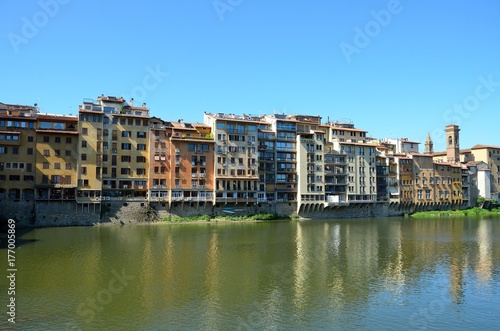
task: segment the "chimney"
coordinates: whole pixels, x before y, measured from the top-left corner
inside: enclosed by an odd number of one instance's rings
[[[146,108],[146,103],[143,103],[142,106],[142,108]]]
[[[129,103],[132,108],[134,105],[134,98],[131,98]]]

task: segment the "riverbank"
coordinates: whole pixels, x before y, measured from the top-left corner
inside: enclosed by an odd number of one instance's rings
[[[295,219],[294,215],[290,216],[286,216],[270,213],[265,213],[261,214],[248,215],[234,216],[217,216],[203,215],[188,217],[166,217],[162,219],[162,222],[167,223],[196,223],[219,222],[255,222],[278,221],[287,221]]]
[[[490,210],[477,207],[468,209],[458,210],[431,211],[419,212],[409,215],[410,217],[417,218],[422,218],[445,217],[456,217],[461,216],[459,217],[468,216],[496,216],[500,215],[500,208],[495,208]]]

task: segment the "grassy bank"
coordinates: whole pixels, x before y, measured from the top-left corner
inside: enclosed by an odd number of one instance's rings
[[[172,223],[179,222],[199,222],[222,221],[260,221],[283,220],[289,220],[291,217],[281,216],[276,214],[270,213],[259,214],[238,216],[217,216],[203,215],[188,217],[184,217],[164,218],[163,221]]]
[[[495,208],[490,210],[486,209],[482,209],[475,206],[474,208],[462,210],[456,210],[434,211],[418,212],[410,215],[410,217],[419,218],[445,217],[449,217],[450,216],[454,217],[459,216],[483,216],[496,215],[500,215],[500,208]]]

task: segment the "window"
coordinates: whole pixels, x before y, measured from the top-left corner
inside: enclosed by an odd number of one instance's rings
[[[131,137],[131,131],[122,131],[122,137]]]
[[[146,138],[146,132],[137,132],[137,138]]]
[[[27,139],[28,142],[33,142],[34,141],[34,137],[32,136],[28,136]]]
[[[72,163],[68,163],[68,161],[65,165],[65,169],[67,170],[71,170],[72,168]]]
[[[130,175],[131,171],[131,169],[127,168],[121,168],[121,175]]]
[[[82,141],[82,146],[80,147],[85,148],[87,147],[87,141],[83,140]]]
[[[43,152],[43,156],[47,156],[46,157],[50,156],[50,151],[48,149],[44,149]]]
[[[85,167],[81,167],[81,173],[82,175],[86,175],[87,173],[87,168]]]
[[[50,166],[49,162],[43,162],[42,167],[44,169],[49,169],[50,167]]]
[[[124,150],[131,150],[132,146],[130,143],[122,143],[121,145],[121,149]]]
[[[121,157],[121,162],[131,162],[131,156],[123,155]]]
[[[146,157],[142,156],[137,156],[136,158],[136,162],[139,163],[145,163],[146,161]]]
[[[137,150],[146,150],[146,144],[137,144]]]
[[[67,157],[71,156],[71,150],[67,150],[66,149],[65,154]]]
[[[43,138],[43,142],[46,143],[50,142],[50,137],[48,136],[44,136]]]
[[[28,172],[32,172],[32,165],[31,163],[27,163],[26,166],[26,171]]]
[[[88,128],[82,128],[82,135],[88,135]]]
[[[72,138],[71,137],[67,137],[66,139],[66,143],[69,144],[73,143],[72,142]]]
[[[55,156],[60,157],[60,150],[55,150]]]
[[[55,137],[55,143],[61,143],[61,137]]]
[[[0,154],[7,154],[7,147],[0,146]]]
[[[87,159],[87,154],[83,153],[82,155],[81,153],[81,160],[86,161]]]
[[[13,154],[19,154],[19,148],[17,147],[13,147]]]
[[[145,175],[146,173],[146,169],[144,168],[138,168],[136,169],[137,175]]]

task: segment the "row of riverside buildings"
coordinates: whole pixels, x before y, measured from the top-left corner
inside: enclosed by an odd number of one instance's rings
[[[137,201],[166,204],[192,202],[217,205],[297,203],[297,213],[310,206],[325,208],[371,203],[441,205],[459,208],[475,205],[477,197],[497,198],[500,187],[500,146],[479,145],[463,150],[459,149],[459,127],[453,124],[445,127],[447,151],[434,153],[432,139],[428,136],[423,154],[419,150],[419,143],[405,139],[375,139],[367,136],[367,131],[355,127],[352,123],[322,122],[320,116],[274,114],[257,116],[216,113],[204,113],[203,123],[187,123],[182,120],[168,121],[150,115],[146,104],[139,106],[120,97],[100,95],[97,100],[84,99],[78,110],[78,116],[41,114],[38,107],[0,103],[0,200],[25,201],[72,201],[85,207],[97,206],[106,201]]]

